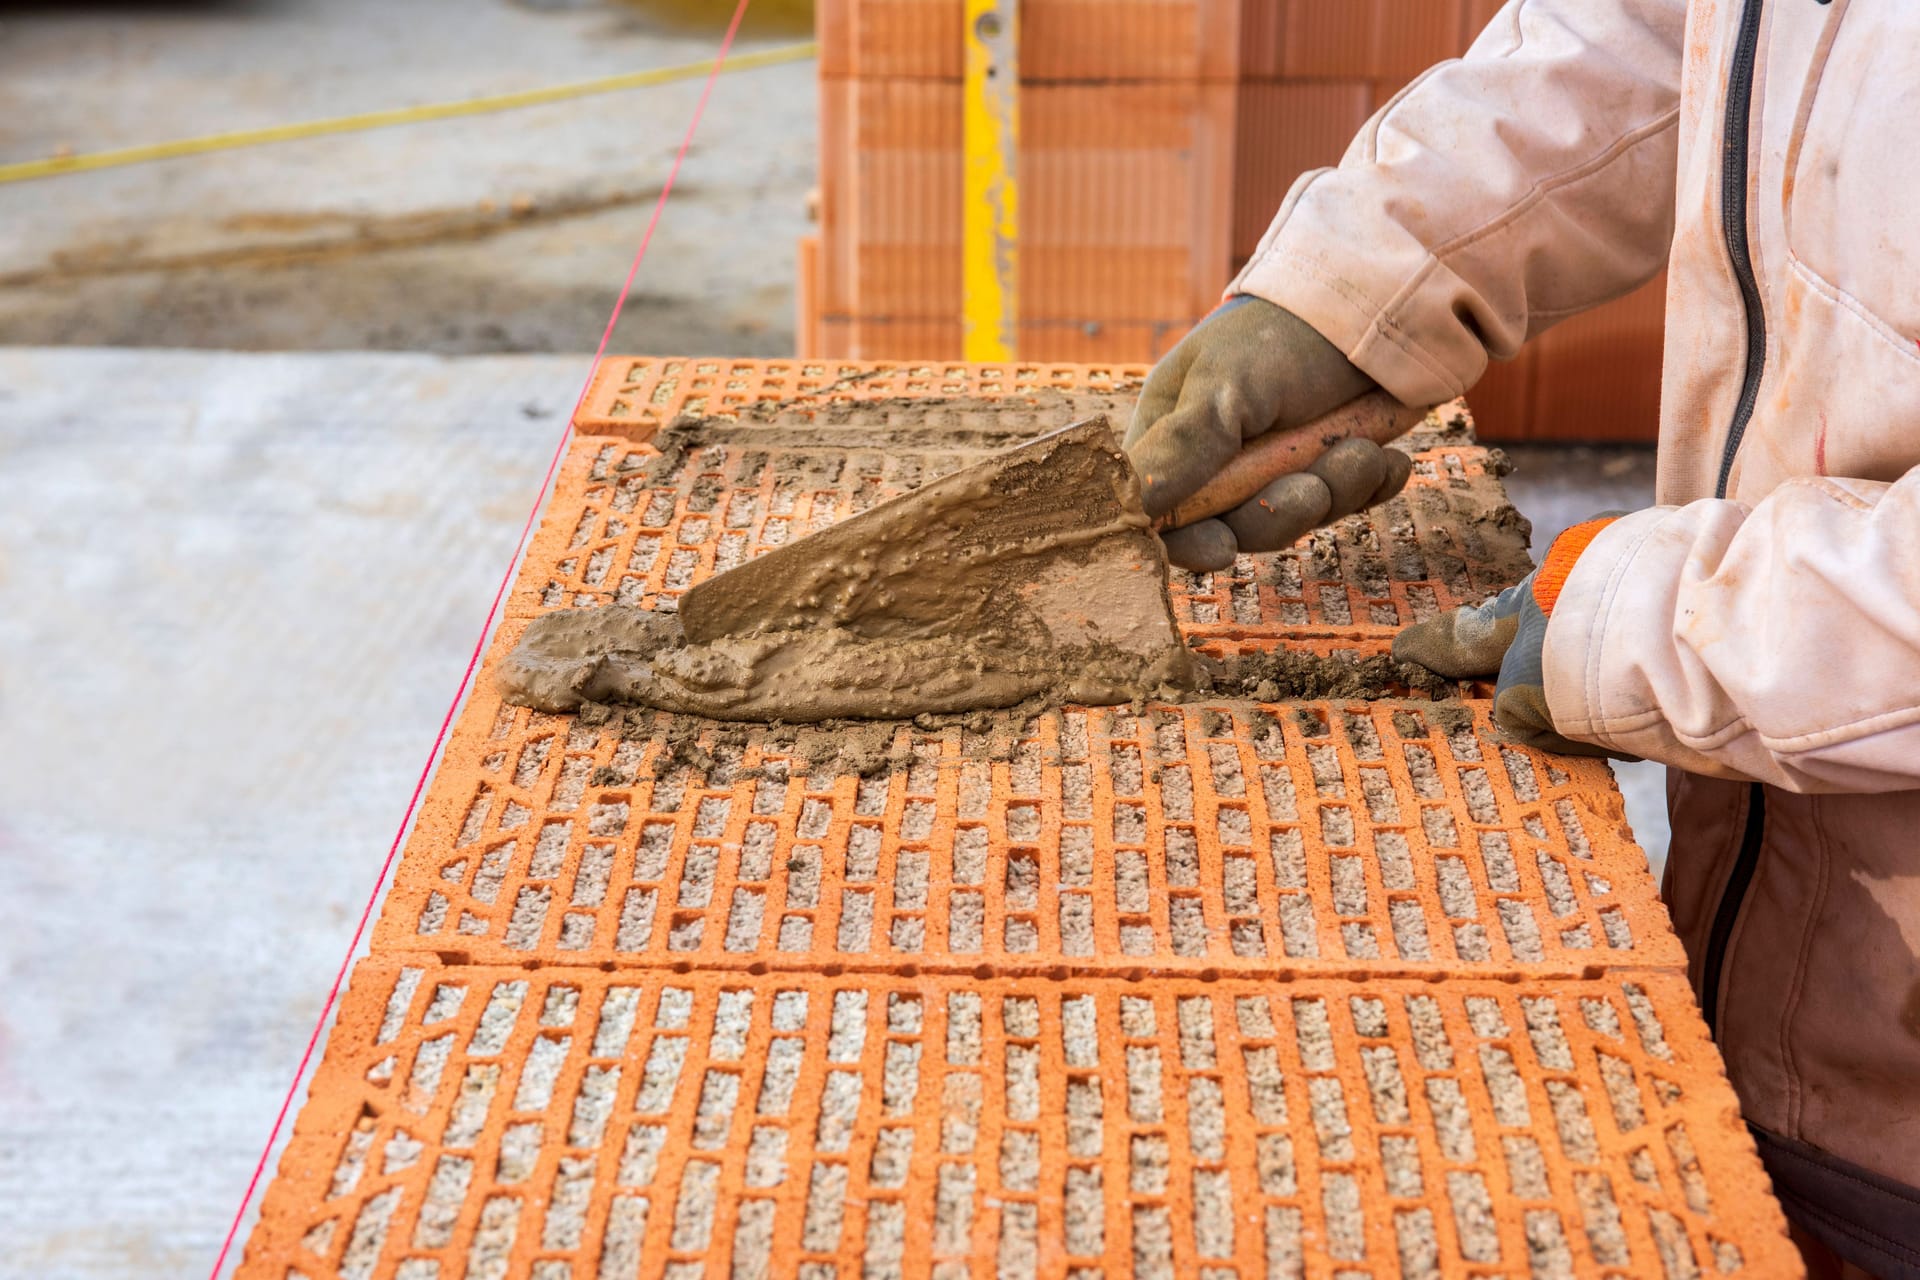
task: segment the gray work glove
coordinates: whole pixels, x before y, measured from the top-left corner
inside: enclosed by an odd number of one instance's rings
[[[1373,382],[1305,321],[1263,299],[1240,294],[1210,313],[1151,371],[1123,443],[1141,479],[1146,512],[1155,519],[1195,493],[1250,440],[1269,431],[1303,425],[1373,388]],[[1359,438],[1337,443],[1304,472],[1279,478],[1234,511],[1163,534],[1170,561],[1202,573],[1228,567],[1238,552],[1276,551],[1291,545],[1313,529],[1397,495],[1411,474],[1411,457]]]
[[[1540,566],[1515,585],[1480,605],[1462,606],[1403,629],[1395,639],[1391,653],[1397,661],[1418,665],[1450,679],[1496,678],[1493,718],[1498,727],[1517,742],[1540,750],[1565,754],[1637,759],[1596,745],[1568,739],[1555,729],[1544,692],[1544,644],[1550,615],[1571,570],[1594,537],[1618,516],[1611,512],[1564,531],[1554,540]]]

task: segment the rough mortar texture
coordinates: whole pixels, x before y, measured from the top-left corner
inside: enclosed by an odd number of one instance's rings
[[[671,612],[618,604],[563,609],[534,619],[502,667],[502,690],[511,702],[547,711],[574,711],[585,701],[625,702],[734,720],[815,722],[836,717],[884,718],[1002,708],[1034,699],[1105,706],[1196,684],[1197,668],[1176,628],[1166,588],[1167,563],[1141,505],[1138,481],[1105,417],[1094,417],[928,482],[821,530],[773,548],[688,589]],[[662,446],[662,462],[694,445],[683,435]]]

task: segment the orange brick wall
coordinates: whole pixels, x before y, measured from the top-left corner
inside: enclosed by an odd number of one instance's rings
[[[1788,1280],[1799,1263],[1684,976],[1684,959],[1603,761],[1548,756],[1498,739],[1483,686],[1456,700],[1204,701],[894,725],[886,767],[859,771],[829,760],[838,730],[702,725],[662,713],[543,715],[503,704],[491,675],[531,619],[558,607],[614,601],[669,612],[693,584],[1033,431],[1096,412],[1125,416],[1142,368],[612,357],[602,363],[477,683],[454,727],[237,1274],[244,1280],[987,1280],[1529,1275]],[[1450,409],[1415,437],[1409,493],[1282,554],[1172,581],[1180,630],[1200,648],[1377,654],[1404,623],[1512,582],[1525,557],[1448,512],[1498,510],[1497,468]],[[705,421],[662,453],[647,442],[684,413]]]
[[[1021,257],[1019,353],[1025,360],[1154,361],[1212,306],[1300,172],[1335,163],[1367,117],[1429,64],[1461,53],[1500,6],[1493,0],[1025,0],[1021,7]],[[800,355],[835,359],[952,359],[960,353],[961,5],[958,0],[820,0],[821,230],[802,251]],[[1486,438],[1652,439],[1657,413],[1662,310],[1659,284],[1553,331],[1515,363],[1495,367],[1473,397]]]

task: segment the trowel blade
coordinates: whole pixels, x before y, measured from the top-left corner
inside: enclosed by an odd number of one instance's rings
[[[1113,644],[1142,655],[1180,642],[1166,593],[1166,560],[1141,503],[1138,481],[1104,417],[1079,422],[931,482],[693,587],[679,601],[680,616],[690,644],[822,626],[840,627],[866,638],[928,637],[1004,627],[1008,604],[1019,603],[1059,644]]]
[[[952,633],[990,622],[1007,593],[1019,593],[1061,636],[1094,637],[1111,633],[1110,621],[1173,635],[1173,614],[1165,596],[1165,557],[1140,504],[1140,485],[1104,418],[1091,418],[952,473],[694,586],[680,600],[680,619],[689,643],[832,625],[869,638]]]
[[[619,605],[542,615],[526,629],[499,678],[511,699],[551,710],[568,710],[584,701],[631,701],[667,710],[735,720],[887,719],[1008,707],[1030,699],[1110,705],[1193,685],[1198,673],[1172,615],[1164,551],[1142,507],[1137,479],[1103,418],[1080,423],[940,479],[694,587],[679,598],[677,615]]]

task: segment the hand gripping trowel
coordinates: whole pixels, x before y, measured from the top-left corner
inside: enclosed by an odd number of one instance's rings
[[[507,700],[551,711],[571,710],[586,702],[628,702],[720,719],[805,722],[834,718],[896,718],[1007,707],[1033,698],[1106,706],[1193,686],[1198,672],[1176,625],[1167,589],[1168,561],[1141,502],[1139,482],[1104,418],[1094,418],[990,457],[690,588],[674,613],[614,605],[545,614],[530,624],[499,674]],[[1419,415],[1376,392],[1300,429],[1264,435],[1174,515],[1183,523],[1237,506],[1276,476],[1305,466],[1325,445],[1355,433],[1388,440],[1418,421]]]

